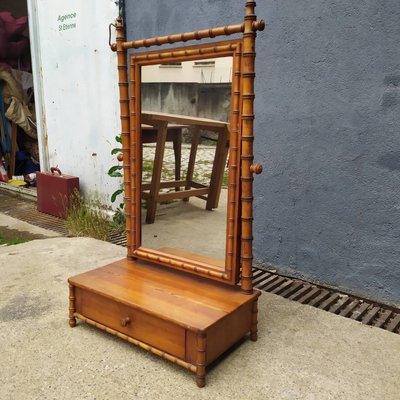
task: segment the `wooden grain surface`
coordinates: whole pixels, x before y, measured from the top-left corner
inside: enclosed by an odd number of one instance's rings
[[[182,327],[132,308],[86,290],[80,288],[76,288],[76,311],[84,316],[146,343],[159,349],[167,352],[182,359],[185,358],[185,340],[186,330]],[[126,322],[122,323],[123,319]]]
[[[153,111],[144,111],[144,109],[141,113],[142,123],[146,124],[151,125],[155,122],[164,122],[197,126],[207,129],[214,130],[212,128],[223,128],[229,127],[229,123],[212,119],[204,118],[173,114],[157,112]]]
[[[161,252],[173,255],[187,259],[190,259],[196,262],[199,262],[222,268],[220,269],[224,271],[225,265],[225,264],[224,260],[219,260],[205,256],[184,251],[183,250],[169,247],[164,247],[157,250],[161,251]]]
[[[251,327],[252,310],[253,304],[249,303],[238,309],[233,313],[230,314],[213,326],[207,331],[206,365],[208,365],[243,337],[250,331]],[[197,357],[196,345],[197,335],[191,331],[186,331],[186,361],[196,365],[196,355]]]
[[[251,295],[244,294],[239,287],[234,287],[211,281],[206,279],[142,261],[123,259],[106,266],[69,278],[69,282],[73,285],[104,296],[176,324],[197,331],[205,330],[230,313],[259,296],[260,292],[256,291]]]

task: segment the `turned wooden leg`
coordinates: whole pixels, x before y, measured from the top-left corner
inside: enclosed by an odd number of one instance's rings
[[[74,315],[75,311],[76,311],[75,306],[75,288],[73,285],[69,285],[69,323],[70,327],[75,327],[76,325],[76,319]]]
[[[205,386],[205,373],[206,355],[206,337],[205,333],[198,333],[197,338],[197,353],[196,368],[197,366],[196,373],[196,382],[197,386],[201,388]]]
[[[191,148],[190,153],[187,172],[186,177],[186,181],[187,183],[185,187],[185,190],[189,190],[192,188],[191,183],[193,180],[194,169],[196,160],[196,158],[198,147],[200,140],[200,128],[195,126],[192,136]],[[183,199],[183,201],[189,201],[189,197]]]
[[[257,316],[258,318],[258,299],[255,299],[254,303],[253,301],[252,311],[251,328],[250,339],[253,341],[257,341],[258,337],[258,330],[257,325],[258,327],[258,321]]]
[[[206,209],[211,210],[218,207],[219,200],[227,158],[229,150],[229,133],[228,129],[224,129],[218,133],[218,136],[213,165],[209,188],[209,193],[207,197]]]
[[[147,204],[146,223],[150,224],[154,223],[159,195],[163,160],[164,156],[165,146],[167,135],[167,122],[157,125],[157,138],[155,154],[154,162],[149,194],[149,198],[147,200]]]
[[[179,181],[181,178],[181,169],[182,147],[182,130],[181,128],[179,129],[174,129],[173,132],[174,137],[173,140],[174,157],[175,161],[175,181]],[[176,185],[175,190],[176,191],[180,191],[180,187]]]

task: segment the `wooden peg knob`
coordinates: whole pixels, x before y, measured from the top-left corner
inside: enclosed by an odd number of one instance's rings
[[[121,318],[120,323],[122,327],[126,327],[131,321],[129,317],[126,317],[122,319]]]
[[[263,19],[252,22],[252,26],[254,31],[263,31],[265,28],[266,24],[264,20]]]
[[[123,154],[121,153],[120,152],[117,156],[117,160],[121,162],[122,160],[123,162]]]
[[[257,175],[262,173],[263,169],[263,166],[261,164],[257,163],[250,165],[250,171],[253,173],[257,174]]]

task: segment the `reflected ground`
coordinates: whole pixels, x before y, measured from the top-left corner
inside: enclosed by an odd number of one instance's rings
[[[228,169],[226,168],[220,196],[219,207],[210,211],[206,210],[204,200],[194,197],[190,197],[189,201],[175,200],[170,202],[158,204],[155,221],[153,224],[142,224],[143,245],[150,248],[159,249],[166,246],[178,249],[183,249],[187,252],[205,256],[221,261],[225,260],[227,201],[227,177]],[[199,145],[195,173],[197,182],[208,183],[210,178],[215,150],[215,146]],[[166,143],[163,163],[162,180],[172,180],[174,172],[174,155],[172,143]],[[151,177],[152,164],[154,159],[155,144],[145,144],[143,148],[143,179],[148,181]],[[190,145],[182,144],[182,175],[185,176],[190,152]],[[142,207],[142,222],[146,216],[146,208]]]
[[[226,230],[222,229],[226,224],[227,189],[222,188],[220,198],[220,204],[218,208],[211,211],[205,210],[204,201],[195,197],[191,197],[189,202],[178,200],[165,204],[159,204],[157,210],[155,222],[152,224],[142,224],[142,233],[145,238],[144,245],[151,248],[156,249],[162,248],[167,242],[169,247],[173,247],[179,249],[183,249],[188,252],[204,255],[219,260],[224,260],[225,256]],[[142,219],[145,218],[146,209],[142,209]]]

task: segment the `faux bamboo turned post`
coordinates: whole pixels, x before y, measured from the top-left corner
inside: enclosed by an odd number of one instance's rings
[[[251,326],[250,339],[253,341],[257,341],[258,337],[258,298],[256,298],[252,306],[252,313]]]
[[[227,36],[238,33],[244,32],[245,28],[245,22],[244,24],[230,25],[221,27],[217,27],[201,30],[189,32],[167,35],[169,36],[163,36],[126,42],[122,43],[122,48],[126,50],[129,49],[136,49],[146,47],[159,46],[165,44],[171,44],[179,42],[184,42],[192,40],[200,40],[204,38],[214,38],[218,36]],[[254,31],[263,30],[265,26],[265,20],[254,21],[252,21],[251,29]],[[117,51],[117,44],[115,43],[110,46],[113,51]]]
[[[185,57],[185,61],[189,61],[196,58],[200,55],[206,58],[208,55],[211,59],[217,52],[222,58],[225,52],[227,57],[230,57],[237,46],[237,43],[230,43],[228,44],[220,44],[213,46],[211,45],[206,47],[198,48],[190,48],[176,49],[169,51],[168,50],[149,52],[139,53],[136,55],[134,57],[135,62],[140,62],[142,66],[147,65],[146,63],[154,64],[155,60],[161,63],[166,63],[174,60],[179,57]]]
[[[75,288],[74,286],[70,284],[69,287],[69,323],[70,327],[75,327],[76,325],[75,310],[76,312],[75,301]]]
[[[191,40],[200,40],[204,38],[212,38],[223,35],[224,36],[242,32],[244,27],[242,23],[237,25],[233,25],[213,28],[189,32],[151,38],[127,42],[123,44],[124,49],[138,48],[145,47],[157,46],[165,44],[170,44],[178,42],[185,42]],[[112,45],[112,49],[115,50],[115,45]]]
[[[116,44],[118,68],[120,107],[121,131],[124,184],[124,196],[125,202],[126,224],[127,249],[128,257],[132,257],[132,246],[134,242],[132,224],[132,201],[131,180],[130,165],[131,161],[130,148],[130,127],[129,104],[129,93],[127,71],[127,55],[123,45],[125,38],[124,29],[121,16],[116,19]]]
[[[204,387],[205,385],[205,377],[206,369],[205,371],[206,363],[206,337],[205,333],[201,332],[200,331],[197,335],[197,348],[196,371],[196,383],[198,387]]]
[[[253,28],[253,24],[256,20],[256,16],[254,13],[255,1],[247,1],[245,5],[246,9],[243,38],[242,69],[242,80],[243,84],[242,101],[242,113],[241,117],[242,121],[241,183],[242,188],[241,195],[241,255],[242,275],[241,286],[243,291],[249,294],[253,292],[252,279],[252,247],[253,195],[253,175],[251,171],[251,167],[253,160],[253,128],[254,112],[253,105],[254,101],[255,55],[255,38],[256,34]]]
[[[235,275],[235,282],[237,282],[239,276],[240,270],[239,266],[240,260],[239,242],[238,238],[240,230],[238,221],[239,209],[240,149],[240,118],[241,70],[241,53],[242,47],[239,43],[235,51],[232,80],[232,91],[230,137],[230,150],[229,159],[228,182],[228,208],[227,249],[227,254],[226,271],[230,278],[233,271]],[[232,266],[235,265],[234,272]]]
[[[130,138],[129,143],[130,147],[131,177],[131,191],[132,195],[131,208],[132,215],[131,219],[132,227],[132,238],[131,251],[134,252],[141,244],[141,179],[142,163],[141,126],[141,87],[141,69],[131,64],[129,69],[130,71],[130,100],[129,104],[130,114]]]

